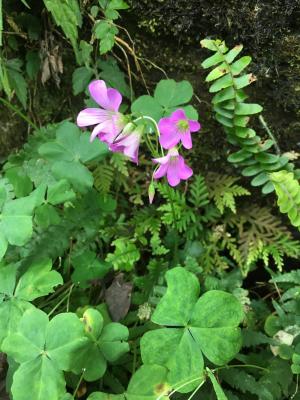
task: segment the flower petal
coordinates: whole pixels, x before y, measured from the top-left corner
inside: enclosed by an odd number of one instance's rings
[[[164,134],[160,135],[159,140],[159,141],[163,148],[168,149],[170,149],[177,145],[180,141],[180,134],[177,129],[177,131],[175,131],[170,134]]]
[[[152,160],[154,163],[158,163],[163,165],[168,163],[170,159],[170,157],[169,152],[167,155],[159,158],[152,159]]]
[[[166,175],[167,173],[168,168],[168,164],[162,164],[154,174],[154,176],[153,174],[154,179],[159,179]]]
[[[91,95],[91,96],[101,107],[105,109],[109,109],[109,106],[110,102],[108,98],[107,91],[106,83],[102,80],[95,80],[89,84],[89,91]]]
[[[180,137],[183,147],[187,149],[191,149],[192,147],[192,141],[191,134],[188,130],[187,132],[183,133],[180,134]]]
[[[186,180],[190,178],[193,174],[193,170],[186,164],[184,158],[181,156],[179,156],[179,175],[181,179]]]
[[[107,95],[109,100],[109,109],[117,112],[121,104],[122,100],[122,96],[118,90],[111,88],[110,87],[107,91]]]
[[[116,134],[115,133],[115,127],[112,121],[111,120],[107,120],[99,124],[94,128],[90,137],[90,141],[92,142],[99,134],[99,139],[103,141],[107,141],[108,142],[107,140],[103,140],[101,134],[102,134],[109,138],[111,137],[115,138]]]
[[[168,117],[160,119],[160,120],[158,124],[159,130],[161,134],[162,135],[166,134],[167,135],[171,134],[175,131],[173,130],[177,130],[176,124]]]
[[[78,114],[77,119],[77,124],[79,127],[83,127],[98,124],[110,118],[109,114],[104,110],[103,110],[96,108],[88,108],[83,110]]]
[[[167,179],[171,187],[177,186],[180,182],[180,173],[179,160],[175,161],[176,160],[171,160],[173,161],[169,164],[168,165],[167,175]]]
[[[173,112],[170,118],[172,122],[176,124],[179,120],[187,120],[187,118],[184,110],[182,109],[177,109],[177,110]]]
[[[189,127],[191,132],[196,132],[200,130],[201,128],[201,126],[199,122],[195,120],[191,120],[187,121],[189,122]]]

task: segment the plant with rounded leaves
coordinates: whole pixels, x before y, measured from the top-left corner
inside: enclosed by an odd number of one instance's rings
[[[241,333],[238,326],[243,319],[243,312],[242,307],[238,300],[231,294],[216,290],[212,290],[205,293],[199,298],[200,288],[198,280],[195,275],[180,267],[176,267],[165,273],[168,286],[167,291],[154,312],[151,319],[154,323],[162,327],[148,332],[141,339],[141,354],[144,364],[156,364],[164,366],[168,369],[168,382],[174,387],[199,377],[198,381],[188,384],[177,391],[186,393],[194,389],[204,377],[204,356],[211,362],[217,365],[223,365],[230,361],[238,352],[242,343]]]

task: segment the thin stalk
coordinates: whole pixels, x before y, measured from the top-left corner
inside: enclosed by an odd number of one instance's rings
[[[205,382],[205,379],[204,381],[200,383],[197,387],[189,397],[187,400],[192,400],[192,399],[194,396],[202,386]]]
[[[254,368],[268,372],[270,371],[266,368],[261,367],[256,365],[248,364],[237,364],[235,365],[229,365],[221,367],[216,368],[212,370],[213,373],[223,369],[232,368],[238,368],[242,367],[247,368]]]
[[[83,368],[82,373],[75,389],[73,393],[73,397],[74,399],[80,387],[81,383],[83,379],[84,374],[86,370],[87,369]]]
[[[56,310],[65,300],[69,301],[70,295],[70,291],[71,293],[70,289],[67,294],[54,306],[48,314],[48,317],[50,317]],[[74,283],[70,288],[71,290],[74,286]],[[68,308],[68,304],[67,302],[67,306]]]
[[[276,150],[276,152],[279,156],[281,153],[281,151],[277,141],[275,137],[268,126],[262,115],[259,115],[259,120],[261,124],[266,131],[271,140],[274,142],[274,146]]]
[[[156,400],[160,400],[164,397],[162,396],[168,396],[169,398],[174,394],[180,389],[203,378],[204,377],[200,376],[182,384],[175,389],[170,392],[171,393],[165,392],[159,395],[160,396],[156,398]],[[201,381],[201,385],[205,383],[205,381],[204,379],[202,383]]]
[[[2,98],[0,98],[0,103],[4,104],[5,106],[13,111],[17,114],[32,127],[36,130],[37,130],[40,128],[32,121],[16,107],[9,102]]]

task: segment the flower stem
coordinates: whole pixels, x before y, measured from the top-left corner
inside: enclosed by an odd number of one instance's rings
[[[5,106],[13,111],[17,114],[33,128],[36,130],[37,130],[40,128],[24,114],[16,107],[9,102],[2,98],[0,98],[0,103],[4,104]]]

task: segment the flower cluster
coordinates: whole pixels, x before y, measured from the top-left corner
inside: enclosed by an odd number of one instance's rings
[[[158,125],[150,117],[144,116],[137,118],[133,121],[130,117],[118,112],[122,102],[122,96],[117,89],[108,88],[103,80],[95,80],[89,86],[90,95],[101,108],[86,108],[79,113],[77,119],[77,123],[79,127],[83,127],[94,126],[90,139],[92,142],[96,137],[107,144],[110,150],[114,152],[120,152],[127,156],[132,161],[138,164],[138,154],[141,141],[145,133],[145,121],[150,120],[156,128],[156,131],[162,152],[162,156],[157,158],[158,152],[151,144],[151,139],[145,142],[150,144],[149,148],[153,155],[153,162],[157,165],[153,175],[153,179],[159,179],[165,176],[171,186],[175,186],[179,184],[181,180],[186,180],[192,176],[193,172],[191,168],[185,163],[184,158],[178,153],[181,146],[187,149],[192,149],[192,143],[191,133],[199,131],[201,127],[198,121],[194,120],[188,119],[183,109],[179,109],[175,111],[168,117],[160,119]],[[168,150],[166,156],[163,152],[163,149]]]

